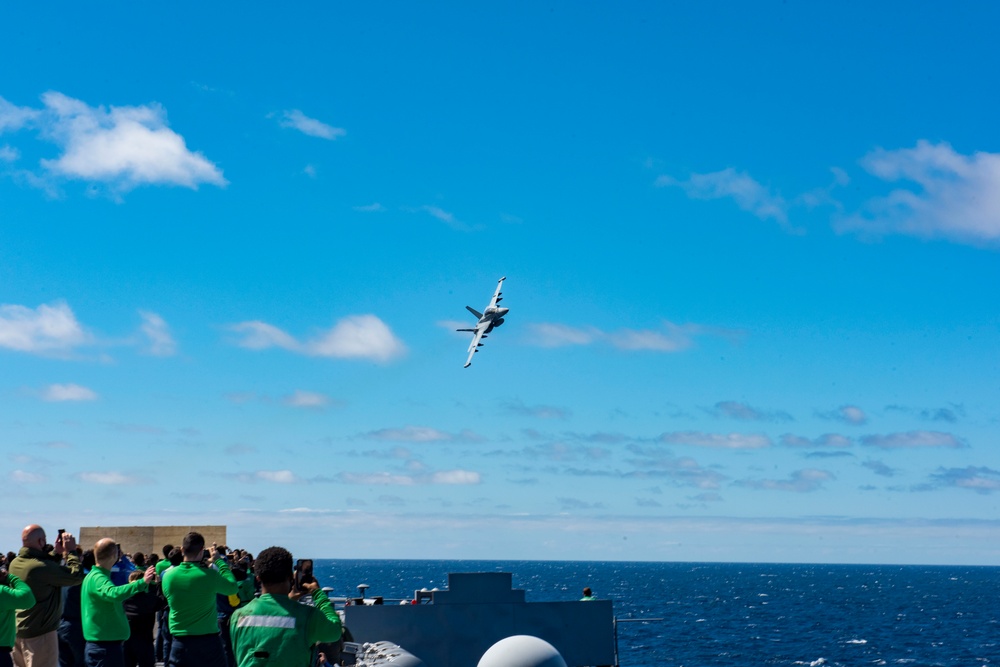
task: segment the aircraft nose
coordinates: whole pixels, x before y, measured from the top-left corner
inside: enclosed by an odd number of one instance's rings
[[[509,308],[499,308],[498,311],[498,315],[501,317],[505,316],[509,311]]]

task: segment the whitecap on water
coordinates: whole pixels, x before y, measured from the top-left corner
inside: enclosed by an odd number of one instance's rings
[[[854,644],[859,645],[868,644],[867,640],[863,639],[850,639],[852,640],[848,640],[844,643],[849,644]]]

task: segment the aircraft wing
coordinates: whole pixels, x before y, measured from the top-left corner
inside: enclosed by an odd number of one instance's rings
[[[476,327],[472,341],[468,349],[469,356],[464,366],[466,368],[470,366],[474,355],[477,351],[488,325],[484,324],[484,325]]]
[[[504,276],[499,280],[494,294],[488,307],[496,308],[497,304],[501,299],[501,293],[502,284],[506,277]]]

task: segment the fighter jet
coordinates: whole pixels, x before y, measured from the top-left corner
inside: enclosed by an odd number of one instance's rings
[[[457,329],[457,331],[470,332],[474,333],[473,339],[468,349],[469,356],[464,366],[466,368],[470,366],[474,355],[484,345],[481,341],[487,338],[494,328],[503,324],[505,315],[509,312],[508,308],[496,306],[502,300],[501,291],[502,284],[506,277],[502,277],[498,282],[495,292],[488,306],[482,314],[469,306],[465,308],[479,319],[475,328],[469,328]]]

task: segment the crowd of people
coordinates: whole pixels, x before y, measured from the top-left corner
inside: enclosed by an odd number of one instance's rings
[[[292,555],[282,547],[270,547],[256,555],[214,544],[207,547],[203,535],[190,531],[179,546],[164,545],[162,554],[125,553],[112,538],[101,538],[87,551],[77,545],[74,535],[60,530],[54,544],[48,544],[43,527],[31,524],[22,531],[22,549],[0,556],[0,667],[153,667],[159,661],[170,667],[314,667],[318,645],[339,642],[343,631],[339,615],[314,578],[295,578]]]

